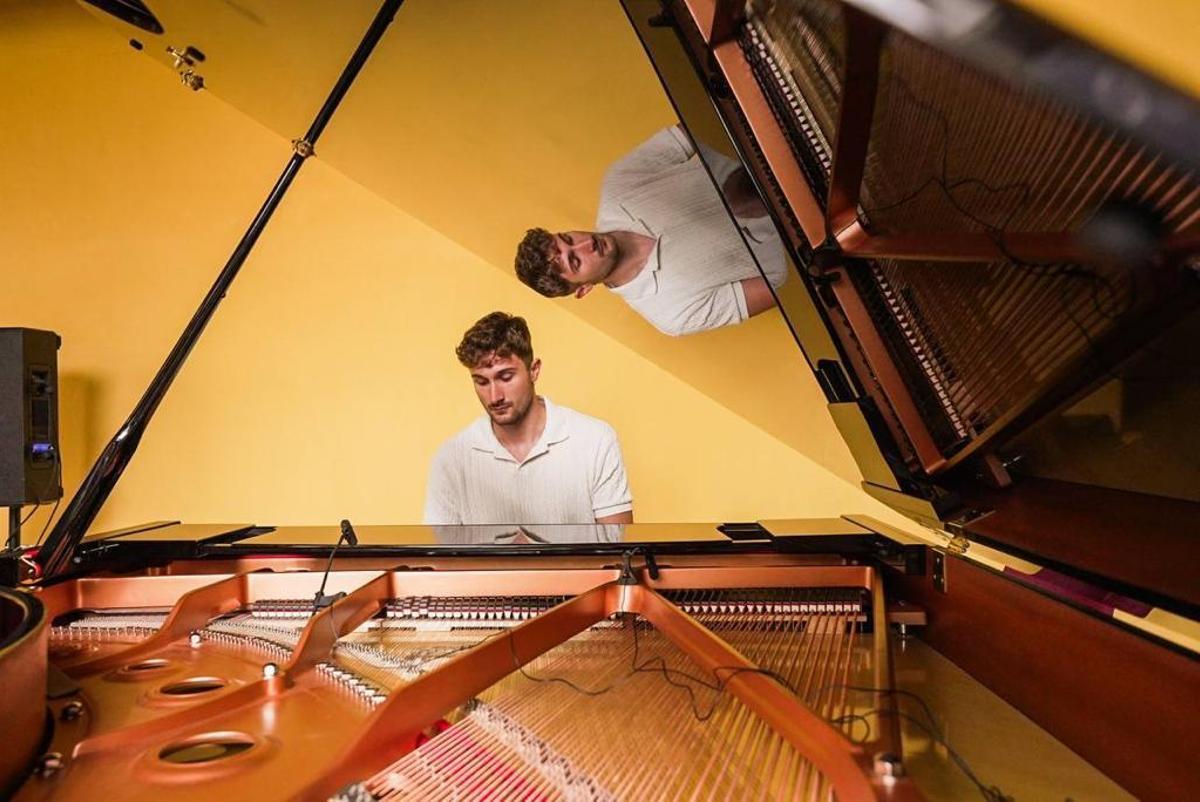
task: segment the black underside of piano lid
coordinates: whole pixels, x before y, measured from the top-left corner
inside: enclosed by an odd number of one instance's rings
[[[767,203],[808,291],[809,308],[783,307],[786,316],[817,315],[833,337],[839,359],[833,368],[796,335],[832,405],[857,404],[874,442],[849,442],[872,492],[911,514],[954,522],[966,535],[1167,607],[1194,613],[1200,600],[1194,569],[1200,558],[1200,367],[1192,346],[1200,329],[1200,188],[1189,142],[1200,141],[1200,105],[1037,20],[997,4],[989,27],[934,46],[837,0],[785,0],[719,3],[712,23],[682,0],[623,0],[685,128],[702,139],[723,128],[726,148],[737,152]],[[1096,95],[1084,80],[1106,70],[1127,84],[1146,113],[1118,128],[1110,96]]]

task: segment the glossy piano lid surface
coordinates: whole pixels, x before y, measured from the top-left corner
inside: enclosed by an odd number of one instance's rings
[[[511,546],[580,543],[614,543],[622,541],[622,527],[614,525],[559,524],[555,525],[477,525],[467,526],[445,525],[438,526],[416,525],[367,525],[354,527],[361,547],[380,546]],[[281,527],[243,541],[241,545],[251,547],[300,545],[317,546],[335,544],[341,530],[336,526]]]
[[[445,547],[460,548],[464,546],[507,547],[585,544],[750,543],[765,544],[775,540],[821,536],[862,536],[871,534],[871,530],[844,518],[813,518],[763,521],[733,524],[691,522],[687,523],[505,525],[363,525],[354,527],[360,547]],[[334,546],[340,535],[339,525],[270,527],[247,524],[185,524],[169,522],[155,522],[91,536],[90,541],[215,543],[236,542],[239,546],[273,548]],[[731,529],[733,536],[725,534],[719,527]]]
[[[118,540],[122,542],[203,542],[232,538],[251,529],[253,525],[244,523],[232,524],[183,524],[177,521],[162,521],[128,527],[112,531],[89,534],[85,539],[86,543],[99,541]]]
[[[175,527],[181,524],[176,520],[164,520],[144,523],[118,529],[87,533],[84,538],[85,543],[127,536],[152,530]]]
[[[675,117],[651,65],[619,2],[547,2],[543,0],[406,0],[316,146],[316,161],[355,181],[404,212],[511,277],[515,238],[529,226],[594,220],[597,194],[607,166]],[[185,93],[165,48],[194,46],[206,55],[193,69],[204,77],[204,89],[281,136],[280,165],[287,159],[286,142],[302,136],[379,5],[378,0],[352,0],[334,5],[307,0],[148,0],[166,33],[147,34],[88,5],[79,6],[100,24],[145,45],[130,61],[150,58],[162,65],[162,81]],[[824,410],[824,399],[783,327],[765,318],[693,339],[666,337],[631,313],[619,299],[598,292],[583,304],[561,304],[593,331],[602,330],[622,346],[614,359],[627,359],[629,349],[662,371],[670,382],[722,420],[727,409],[791,451],[773,450],[791,469],[794,452],[855,485],[859,472]],[[589,124],[544,112],[545,97],[586,97]],[[697,511],[696,516],[784,514],[790,508],[767,510],[747,500],[744,506]],[[531,294],[510,311],[531,315],[550,308]],[[445,315],[468,324],[481,310],[449,307]],[[448,346],[436,345],[446,371],[459,371]],[[785,295],[807,297],[800,280],[785,283]],[[298,178],[289,195],[312,192],[304,172]],[[706,453],[716,477],[725,459],[712,449]],[[564,191],[559,175],[570,176],[583,190]],[[829,338],[814,315],[810,338]],[[570,406],[572,394],[565,388],[561,400]],[[689,517],[670,511],[655,518]],[[854,508],[855,501],[822,512]],[[604,409],[580,410],[604,418]]]
[[[480,255],[512,263],[513,233],[529,228],[526,209],[498,207],[491,199],[512,195],[515,186],[527,186],[539,197],[550,198],[542,212],[549,216],[566,202],[574,213],[592,214],[592,192],[564,195],[554,176],[587,163],[597,185],[609,160],[620,154],[607,152],[595,124],[580,125],[572,115],[538,113],[548,98],[587,94],[588,118],[606,128],[662,118],[668,108],[649,63],[618,2],[546,2],[542,0],[405,0],[316,146],[317,158]],[[195,47],[206,57],[190,68],[203,77],[204,89],[290,141],[303,136],[379,8],[383,0],[344,0],[335,4],[318,0],[151,0],[147,4],[163,25],[164,34],[151,34],[82,2],[80,6],[107,26],[144,45],[142,53],[176,72],[175,59],[166,49]],[[593,89],[634,83],[638,90],[624,93]],[[646,129],[634,142],[664,123],[643,123]],[[530,162],[543,164],[543,170],[529,170]]]

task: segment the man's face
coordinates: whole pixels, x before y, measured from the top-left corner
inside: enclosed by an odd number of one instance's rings
[[[494,353],[486,357],[470,371],[476,393],[480,402],[494,423],[501,426],[512,426],[520,423],[529,412],[536,396],[534,386],[540,370],[540,360],[535,359],[529,367],[517,356],[499,356]]]
[[[579,231],[568,231],[556,233],[549,254],[556,273],[572,286],[577,288],[603,282],[616,266],[619,256],[619,246],[611,234]]]

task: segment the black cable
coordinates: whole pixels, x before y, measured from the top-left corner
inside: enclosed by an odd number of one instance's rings
[[[930,113],[941,132],[941,143],[938,174],[930,176],[915,189],[896,200],[880,206],[870,208],[862,206],[863,213],[869,218],[871,214],[895,209],[913,201],[932,186],[936,186],[955,211],[981,228],[1008,263],[1037,277],[1052,279],[1063,278],[1086,281],[1089,301],[1096,316],[1110,323],[1122,319],[1139,306],[1137,272],[1125,269],[1126,293],[1121,293],[1113,280],[1091,267],[1057,262],[1038,262],[1022,258],[1013,252],[1005,238],[1006,229],[1022,208],[1028,204],[1033,187],[1027,182],[993,185],[981,179],[968,177],[951,181],[949,175],[950,121],[940,108],[922,99],[900,76],[892,76],[892,85],[908,96],[909,101]],[[1110,365],[1104,358],[1092,332],[1075,314],[1064,287],[1060,285],[1048,289],[1053,292],[1065,318],[1078,333],[1084,344],[1086,357],[1099,373],[1098,380],[1127,380],[1116,365]],[[1019,189],[1021,198],[997,226],[982,218],[956,197],[955,190],[965,186],[978,186],[993,196]],[[1128,295],[1124,303],[1119,302],[1123,294]],[[1130,377],[1134,381],[1151,381]]]
[[[1034,271],[1047,270],[1065,270],[1075,273],[1084,269],[1077,266],[1054,263],[1037,263],[1022,259],[1011,252],[1003,238],[1005,230],[1023,206],[1028,204],[1032,186],[1027,182],[1014,182],[997,186],[979,178],[967,177],[952,181],[949,176],[950,128],[949,118],[936,106],[921,99],[905,80],[893,75],[892,84],[907,95],[910,102],[924,109],[932,115],[941,131],[940,168],[939,173],[931,176],[916,189],[893,203],[873,208],[861,207],[867,216],[882,211],[890,210],[909,203],[931,186],[938,187],[946,199],[957,212],[984,230],[1004,257],[1014,264]],[[1020,190],[1020,198],[998,226],[980,217],[955,197],[954,190],[967,185],[978,186],[991,195],[998,195],[1014,190]]]
[[[945,735],[939,725],[932,708],[921,695],[903,689],[847,684],[833,684],[817,690],[818,697],[829,690],[839,689],[880,694],[915,701],[920,707],[927,721],[923,721],[901,710],[874,708],[864,713],[852,713],[830,719],[830,723],[840,725],[846,723],[863,723],[868,731],[860,741],[848,735],[853,742],[860,744],[870,741],[873,728],[868,717],[873,716],[893,715],[917,726],[939,745],[943,747],[963,772],[976,786],[989,802],[1002,802],[1009,799],[995,786],[985,786],[962,756],[950,746]]]
[[[1012,798],[1004,793],[999,787],[985,785],[974,772],[964,757],[949,744],[936,724],[927,724],[916,717],[899,710],[874,708],[863,713],[853,713],[828,720],[837,725],[862,722],[868,729],[867,735],[861,740],[853,741],[859,744],[869,742],[873,729],[869,721],[871,717],[893,716],[913,724],[929,736],[932,741],[944,749],[961,771],[976,787],[987,802],[1010,802]]]
[[[440,653],[424,656],[417,665],[418,668],[422,668],[432,662],[446,658],[462,652],[470,650],[497,636],[506,632],[511,633],[511,628],[500,628],[475,641],[457,646]]]
[[[43,526],[35,543],[35,547],[40,546],[54,519],[57,513],[64,493],[60,492],[54,503],[53,507]],[[61,490],[62,476],[62,463],[61,456],[56,453],[56,480]]]
[[[40,546],[53,521],[56,516],[63,497],[60,496],[54,503],[52,509],[43,526],[35,543],[35,547]]]
[[[19,528],[23,528],[36,513],[42,507],[47,503],[43,498],[54,484],[61,484],[62,472],[62,464],[60,456],[54,451],[55,467],[51,475],[47,480],[42,490],[38,495],[39,500],[34,505],[32,509],[20,520]],[[61,492],[54,504],[50,514],[41,531],[34,545],[39,546],[56,514],[62,499]]]
[[[720,700],[715,700],[707,710],[702,712],[698,704],[693,685],[673,679],[673,675],[718,693],[723,693],[731,679],[741,673],[759,673],[774,679],[799,699],[799,694],[786,678],[773,670],[746,666],[719,666],[711,670],[717,681],[713,682],[689,673],[668,667],[663,656],[654,656],[639,664],[640,641],[637,633],[639,618],[625,620],[631,629],[634,645],[630,671],[606,685],[595,689],[585,688],[562,676],[538,677],[526,671],[518,657],[512,631],[508,631],[508,644],[515,668],[524,677],[532,682],[561,684],[580,694],[595,697],[608,693],[639,672],[661,673],[665,681],[688,692],[690,710],[697,721],[705,722],[714,714]],[[847,734],[848,740],[860,745],[869,741],[873,730],[869,716],[893,715],[918,727],[946,751],[965,776],[976,786],[987,802],[1007,802],[1011,799],[997,787],[984,785],[967,762],[948,742],[938,725],[932,707],[918,694],[900,689],[853,685],[833,685],[817,690],[818,694],[837,688],[855,691],[878,693],[910,699],[919,704],[929,723],[899,710],[873,709],[862,714],[854,713],[827,720],[832,724],[840,726],[847,723],[862,722],[868,730],[860,741]],[[724,670],[731,673],[724,680],[718,675]]]
[[[930,705],[919,694],[901,689],[891,688],[883,688],[872,686],[844,684],[832,684],[819,689],[815,692],[817,700],[825,692],[831,690],[847,690],[859,692],[866,692],[906,698],[910,699],[918,703],[930,723],[931,727],[937,728],[936,718]]]
[[[45,502],[39,501],[34,504],[32,508],[19,522],[19,528],[23,528],[25,525],[44,504]]]
[[[1103,283],[1111,290],[1111,283],[1091,269],[1083,266],[1053,262],[1036,262],[1021,258],[1012,252],[1004,238],[1005,230],[1023,207],[1028,204],[1032,186],[1027,182],[1014,182],[997,186],[979,178],[967,177],[952,181],[949,176],[950,128],[949,118],[936,106],[921,99],[903,79],[893,75],[893,85],[906,94],[912,103],[926,110],[932,115],[941,131],[940,169],[939,174],[932,175],[915,190],[889,204],[872,208],[862,207],[866,215],[897,208],[910,202],[931,186],[938,187],[946,199],[958,213],[983,229],[1006,260],[1039,276],[1066,276],[1092,279]],[[979,186],[992,196],[1015,190],[1020,190],[1020,199],[998,225],[981,218],[955,196],[954,190],[967,185]]]
[[[562,684],[583,695],[595,697],[611,691],[639,673],[661,673],[666,682],[687,692],[691,711],[694,717],[701,722],[707,721],[714,713],[720,700],[715,700],[706,712],[701,710],[692,683],[721,694],[734,677],[743,673],[761,674],[774,679],[794,695],[798,696],[797,692],[783,676],[772,670],[750,666],[718,666],[712,669],[716,682],[667,666],[665,659],[660,656],[649,657],[645,662],[639,662],[640,644],[638,633],[639,618],[625,619],[631,630],[634,645],[629,672],[605,686],[595,689],[583,688],[567,678],[559,676],[547,677],[534,676],[524,669],[516,652],[515,642],[510,631],[508,641],[515,668],[522,676],[534,682]],[[730,672],[723,680],[720,672]],[[680,677],[689,682],[677,681],[674,677]]]
[[[721,699],[715,699],[705,712],[701,710],[693,686],[698,685],[721,695],[734,677],[743,673],[758,673],[774,679],[796,697],[801,696],[787,679],[776,671],[753,666],[718,666],[711,670],[716,682],[667,666],[664,656],[653,656],[639,662],[641,645],[638,633],[641,617],[633,616],[620,619],[630,628],[633,644],[630,669],[627,673],[599,688],[586,688],[563,676],[536,676],[525,669],[517,652],[512,627],[492,632],[480,639],[422,659],[417,665],[422,667],[432,662],[473,648],[500,634],[507,634],[507,642],[516,672],[528,680],[537,683],[561,684],[579,694],[591,697],[602,696],[623,684],[638,673],[660,673],[666,682],[685,691],[689,698],[689,708],[698,722],[707,722],[717,709]],[[869,742],[874,731],[870,718],[891,715],[908,722],[920,729],[947,752],[958,767],[980,792],[986,802],[1012,802],[997,786],[985,785],[958,751],[951,747],[938,725],[932,707],[919,694],[901,689],[846,684],[827,686],[816,691],[817,695],[836,689],[884,694],[916,701],[928,722],[897,709],[874,708],[863,713],[852,713],[829,719],[829,723],[839,726],[861,722],[867,729],[861,740],[848,731],[845,736],[857,746]],[[720,672],[729,672],[727,677],[721,679]]]

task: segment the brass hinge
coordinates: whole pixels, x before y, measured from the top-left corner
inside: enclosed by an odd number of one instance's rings
[[[944,548],[946,552],[956,555],[964,555],[968,550],[971,542],[964,536],[960,534],[950,534]]]

